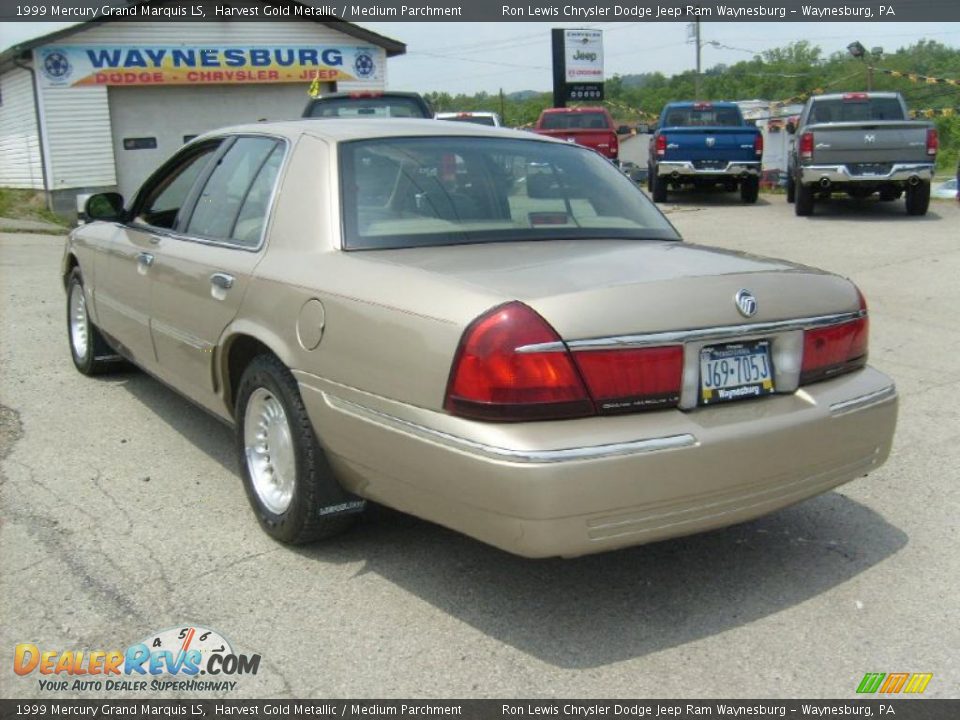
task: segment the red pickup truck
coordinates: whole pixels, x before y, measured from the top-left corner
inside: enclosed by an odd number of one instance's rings
[[[603,107],[577,107],[575,108],[549,108],[542,111],[533,130],[536,133],[575,143],[595,150],[612,161],[617,161],[619,153],[618,131],[609,112]],[[622,128],[624,135],[628,132],[627,128]]]

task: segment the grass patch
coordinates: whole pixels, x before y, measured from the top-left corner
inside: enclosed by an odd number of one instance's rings
[[[45,198],[42,192],[31,190],[4,188],[0,188],[0,217],[41,221],[55,224],[64,227],[69,227],[69,221],[65,218],[52,212],[47,208]]]

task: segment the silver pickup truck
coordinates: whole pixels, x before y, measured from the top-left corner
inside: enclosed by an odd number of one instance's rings
[[[808,100],[797,123],[787,122],[787,132],[795,135],[788,156],[787,200],[795,205],[796,215],[804,216],[813,214],[815,197],[826,198],[835,192],[843,192],[853,197],[864,198],[878,192],[881,201],[894,201],[906,193],[906,212],[913,216],[927,213],[938,145],[937,131],[931,122],[909,120],[906,104],[900,94],[891,92],[857,92],[814,96]]]

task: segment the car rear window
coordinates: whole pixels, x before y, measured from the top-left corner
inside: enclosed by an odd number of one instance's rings
[[[399,118],[424,118],[429,116],[425,114],[422,107],[414,98],[377,96],[379,97],[342,97],[322,99],[311,104],[309,110],[309,117],[334,118],[356,118],[360,117]]]
[[[856,122],[878,120],[905,120],[901,103],[895,98],[871,98],[843,99],[816,100],[811,108],[809,123]]]
[[[736,108],[702,108],[689,107],[685,108],[673,108],[668,111],[664,123],[665,127],[733,127],[743,125],[742,116]]]
[[[492,116],[464,115],[457,115],[459,116],[454,116],[439,118],[444,121],[461,122],[490,126],[495,126],[495,122]]]
[[[665,218],[632,182],[596,152],[574,145],[532,140],[471,137],[435,136],[360,140],[340,143],[340,173],[345,249],[377,249],[493,242],[562,239],[680,239]]]
[[[579,112],[577,113],[547,113],[543,118],[540,129],[553,130],[586,129],[607,129],[611,126],[604,113]]]

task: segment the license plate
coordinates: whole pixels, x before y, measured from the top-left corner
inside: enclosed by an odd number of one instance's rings
[[[703,405],[765,395],[774,393],[772,365],[770,358],[770,344],[768,340],[757,341],[704,347],[700,353],[700,400]]]

